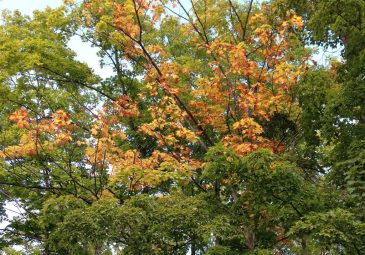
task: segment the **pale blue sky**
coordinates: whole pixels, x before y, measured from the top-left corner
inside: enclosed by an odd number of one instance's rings
[[[23,13],[28,14],[32,14],[32,11],[36,9],[43,9],[48,6],[52,7],[56,7],[62,4],[62,0],[0,0],[0,9],[6,9],[13,10],[18,9]]]

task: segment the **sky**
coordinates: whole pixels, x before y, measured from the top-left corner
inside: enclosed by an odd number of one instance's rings
[[[33,10],[38,9],[43,9],[48,6],[52,7],[56,7],[62,4],[62,0],[0,0],[0,8],[1,10],[6,9],[13,10],[17,9],[21,11],[22,13],[26,14],[31,15]]]

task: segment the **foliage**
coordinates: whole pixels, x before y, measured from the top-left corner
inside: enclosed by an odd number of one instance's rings
[[[10,204],[20,210],[13,218],[1,217],[8,224],[0,233],[0,246],[5,254],[182,254],[362,254],[365,249],[364,196],[364,110],[363,29],[361,25],[364,7],[361,1],[352,1],[348,6],[331,0],[307,1],[278,0],[258,5],[251,1],[244,3],[228,0],[202,1],[92,0],[79,3],[67,1],[60,8],[34,12],[33,18],[17,13],[4,12],[0,32],[1,137],[0,142],[0,210]],[[101,66],[111,65],[114,71],[112,76],[105,79],[98,77],[87,65],[76,60],[76,53],[69,49],[68,43],[75,35],[98,49]],[[304,45],[309,41],[321,45],[343,44],[343,62],[332,61],[331,66],[317,66],[311,59],[311,50]],[[14,245],[21,245],[22,251],[11,250]]]

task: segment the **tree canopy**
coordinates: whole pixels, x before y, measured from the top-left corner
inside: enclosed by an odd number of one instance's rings
[[[0,254],[74,254],[97,255],[120,254],[206,254],[210,255],[269,254],[363,254],[365,250],[365,69],[365,27],[365,0],[344,1],[322,0],[310,1],[275,0],[266,2],[223,0],[103,0],[73,1],[67,0],[59,8],[37,11],[30,17],[17,12],[3,11],[0,32],[0,210],[4,226],[0,231]],[[99,77],[88,65],[77,60],[77,54],[69,48],[69,41],[76,36],[98,50],[101,67],[110,66],[114,73],[108,78]],[[332,59],[329,65],[322,65],[313,60],[313,45],[323,48],[334,46],[342,46],[341,59]],[[18,209],[11,218],[6,212],[10,205]]]

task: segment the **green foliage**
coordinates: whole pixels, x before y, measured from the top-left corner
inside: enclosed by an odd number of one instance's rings
[[[364,250],[365,224],[357,219],[356,215],[346,210],[340,208],[323,213],[309,213],[303,220],[299,221],[293,226],[289,232],[289,234],[302,236],[315,243],[315,246],[329,250],[331,254],[360,254]]]

